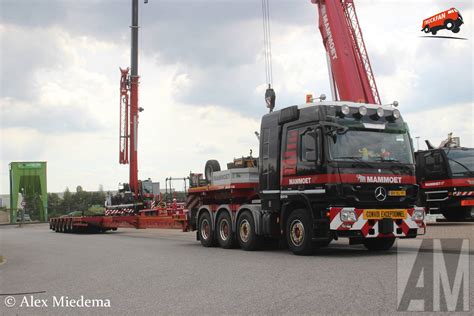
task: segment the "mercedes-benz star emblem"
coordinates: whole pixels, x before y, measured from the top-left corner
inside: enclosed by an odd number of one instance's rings
[[[384,187],[377,187],[375,190],[375,198],[379,201],[384,201],[386,199],[387,195],[386,191]]]

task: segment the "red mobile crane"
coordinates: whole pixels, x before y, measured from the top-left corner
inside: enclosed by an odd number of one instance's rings
[[[129,183],[124,184],[117,194],[108,198],[106,205],[105,216],[66,216],[50,219],[50,228],[58,232],[99,231],[115,230],[119,227],[152,228],[181,228],[185,225],[184,204],[175,201],[168,203],[162,201],[158,183],[153,183],[150,179],[142,181],[138,180],[138,156],[137,152],[139,113],[144,109],[138,106],[139,77],[138,70],[138,20],[139,0],[132,0],[131,51],[131,68],[121,69],[120,90],[119,158],[120,164],[129,164]]]

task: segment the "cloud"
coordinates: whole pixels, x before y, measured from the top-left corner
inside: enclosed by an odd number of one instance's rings
[[[433,145],[437,146],[443,140],[447,138],[448,133],[453,132],[454,136],[460,137],[462,146],[469,147],[474,147],[474,136],[473,132],[474,126],[474,107],[473,103],[463,103],[459,104],[453,104],[448,108],[426,109],[413,113],[404,114],[404,118],[410,128],[412,137],[416,143],[415,138],[419,136],[420,149],[426,149],[425,140],[430,140]]]
[[[60,48],[60,44],[59,39],[60,35],[58,30],[44,29],[39,28],[34,30],[24,27],[10,27],[6,25],[0,25],[0,35],[1,51],[0,60],[2,72],[0,79],[0,87],[1,95],[24,100],[31,100],[37,91],[33,76],[38,71],[42,69],[54,69],[60,67],[64,64],[65,60],[63,53]]]

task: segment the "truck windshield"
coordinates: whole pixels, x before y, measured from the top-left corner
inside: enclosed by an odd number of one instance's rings
[[[453,177],[474,176],[474,149],[447,149],[446,152],[451,170]]]
[[[379,162],[383,161],[390,162],[396,162],[406,164],[413,164],[413,156],[410,141],[407,133],[366,130],[350,130],[343,134],[334,134],[329,137],[330,158],[333,160],[360,160],[370,162]]]

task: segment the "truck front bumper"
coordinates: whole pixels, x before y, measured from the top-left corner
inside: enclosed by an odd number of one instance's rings
[[[424,235],[426,231],[425,209],[420,207],[405,209],[361,209],[350,207],[329,207],[330,230],[338,236],[343,237],[381,238],[386,237],[413,238],[419,235]],[[419,217],[422,211],[423,216]]]

